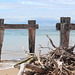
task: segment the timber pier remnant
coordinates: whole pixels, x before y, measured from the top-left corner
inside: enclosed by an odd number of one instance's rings
[[[38,29],[38,24],[36,24],[36,20],[30,20],[29,19],[28,24],[4,24],[4,19],[0,19],[0,62],[1,60],[1,51],[3,42],[4,32],[5,29],[28,29],[29,31],[29,49],[30,51],[28,52],[33,53],[35,52],[35,39],[36,29]]]
[[[3,41],[4,33],[4,29],[28,29],[29,33],[29,49],[30,51],[28,52],[33,53],[35,52],[35,39],[36,29],[38,29],[38,24],[36,24],[36,20],[30,20],[29,19],[28,24],[4,24],[4,19],[0,19],[0,62],[1,60],[1,52]],[[60,47],[64,48],[68,48],[69,46],[69,40],[70,30],[75,30],[75,24],[74,23],[70,23],[71,18],[69,17],[61,17],[60,19],[60,23],[57,23],[56,25],[56,29],[59,30],[60,30]]]
[[[60,23],[57,23],[56,25],[56,29],[59,30],[60,30],[60,47],[63,47],[68,48],[69,46],[69,40],[70,30],[75,30],[75,24],[71,23],[70,22],[71,18],[69,17],[61,17],[60,19]]]

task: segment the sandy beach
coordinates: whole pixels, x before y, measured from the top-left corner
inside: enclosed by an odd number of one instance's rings
[[[10,68],[12,69],[0,70],[0,75],[17,75],[19,70],[16,68]]]
[[[17,61],[15,62],[16,61],[6,60],[2,60],[0,63],[0,75],[17,75],[19,70],[20,69],[16,68],[13,67],[15,63],[16,65]]]

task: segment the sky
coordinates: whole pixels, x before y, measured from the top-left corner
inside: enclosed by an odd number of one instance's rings
[[[5,23],[26,23],[28,19],[29,20],[35,20],[42,25],[45,25],[47,23],[48,25],[53,22],[53,23],[60,22],[60,17],[71,17],[72,22],[74,22],[75,20],[75,0],[0,0],[0,18],[1,18],[5,19]]]

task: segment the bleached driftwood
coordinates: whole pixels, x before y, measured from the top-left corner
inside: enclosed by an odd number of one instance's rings
[[[24,72],[26,68],[28,68],[32,70],[36,70],[34,71],[41,73],[45,73],[45,70],[41,68],[34,65],[22,63],[20,66],[20,69],[18,75],[23,75]]]
[[[26,65],[27,64],[22,63],[20,66],[20,71],[19,69],[18,75],[23,75]]]
[[[52,48],[47,47],[43,47],[40,45],[41,48],[49,48],[47,49],[52,50],[47,54],[45,54],[41,55],[41,51],[40,50],[38,54],[33,53],[35,54],[33,56],[31,55],[32,56],[30,59],[30,57],[25,60],[21,62],[14,66],[16,67],[18,65],[22,64],[20,68],[20,70],[18,74],[19,75],[23,75],[23,74],[25,70],[25,74],[30,75],[31,75],[32,72],[32,75],[35,75],[33,74],[38,75],[36,74],[41,75],[39,74],[48,75],[74,75],[75,73],[75,53],[74,55],[73,51],[75,47],[75,45],[71,47],[67,48],[63,48],[57,47],[54,45],[52,41],[49,37],[50,36],[47,36],[50,41],[52,45],[55,49],[55,50],[50,49]],[[31,69],[31,72],[30,70],[26,70],[26,68]],[[29,61],[29,63],[26,62]]]

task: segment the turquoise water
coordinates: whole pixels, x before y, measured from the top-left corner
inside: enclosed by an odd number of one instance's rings
[[[24,49],[27,51],[29,51],[28,44],[28,30],[16,29],[18,30],[5,30],[4,41],[3,42],[2,55],[2,59],[13,59],[24,58],[26,54],[25,53],[23,49],[23,47],[24,45]],[[56,27],[52,26],[51,27],[47,26],[41,26],[43,27],[38,27],[40,28],[36,30],[36,38],[35,42],[36,40],[35,47],[35,51],[37,54],[39,47],[39,45],[46,46],[44,47],[48,46],[49,40],[48,39],[46,36],[47,33],[53,41],[56,46],[59,46],[60,42],[60,32],[56,30]],[[70,34],[70,45],[74,45],[75,43],[75,31],[71,31]],[[47,53],[48,51],[48,49],[44,49],[46,50],[42,50],[42,53]],[[53,48],[50,43],[49,45],[52,49]]]

